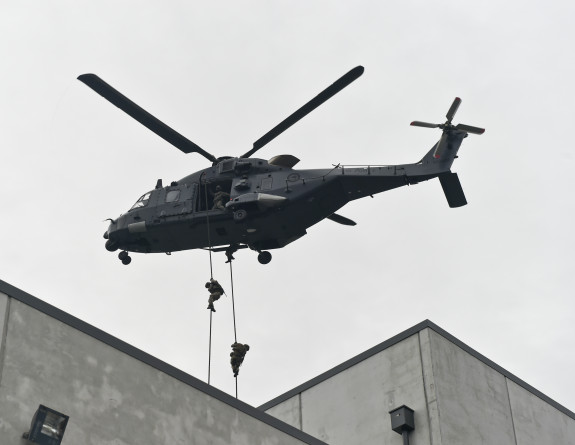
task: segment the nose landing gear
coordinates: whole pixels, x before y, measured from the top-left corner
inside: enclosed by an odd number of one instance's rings
[[[121,260],[122,264],[127,265],[131,263],[131,258],[128,253],[127,251],[123,251],[118,254],[118,258]]]
[[[258,255],[258,260],[260,263],[261,264],[267,264],[271,261],[272,257],[271,253],[267,251],[260,251]]]

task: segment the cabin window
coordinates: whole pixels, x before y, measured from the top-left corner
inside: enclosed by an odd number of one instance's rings
[[[168,203],[175,202],[179,200],[180,192],[180,190],[172,190],[167,192],[165,202]]]
[[[133,206],[132,206],[130,210],[133,210],[139,208],[145,207],[148,203],[151,193],[152,192],[149,192],[144,195],[141,196]]]

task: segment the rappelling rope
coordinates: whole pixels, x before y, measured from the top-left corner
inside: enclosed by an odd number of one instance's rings
[[[205,181],[205,172],[204,175],[205,202],[206,210],[207,232],[208,237],[210,273],[210,278],[213,279],[212,251],[211,239],[210,232],[210,225],[208,204],[208,200],[207,181]],[[209,339],[208,376],[208,385],[210,384],[211,370],[212,329],[212,316],[213,312],[210,310],[210,316]],[[202,180],[199,184],[201,185]]]
[[[205,175],[204,177],[205,199],[206,211],[207,231],[209,250],[208,248],[209,253],[210,271],[210,276],[213,280],[212,254],[212,248],[210,230],[210,224],[208,204],[208,198],[207,181],[205,181]]]
[[[209,338],[209,351],[208,370],[208,385],[210,384],[211,364],[211,354],[212,334],[212,311],[210,311],[210,319]]]
[[[231,290],[232,304],[233,314],[234,334],[234,339],[236,343],[237,341],[237,331],[236,324],[235,305],[234,294],[233,277],[232,262],[231,259],[229,263],[230,267],[230,274]]]
[[[234,338],[236,344],[237,342],[237,330],[236,326],[235,305],[234,294],[233,279],[233,275],[232,262],[231,258],[229,262],[230,268],[230,278],[231,286],[232,306],[233,314],[234,334]],[[236,375],[235,380],[235,390],[236,400],[238,397],[238,378]]]

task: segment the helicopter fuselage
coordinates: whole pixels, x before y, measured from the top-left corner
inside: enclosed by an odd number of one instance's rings
[[[171,252],[192,249],[243,244],[257,251],[281,248],[306,234],[306,229],[331,215],[350,201],[409,184],[413,184],[436,177],[450,168],[464,135],[454,135],[450,155],[439,161],[431,156],[433,149],[419,163],[401,165],[348,167],[339,165],[329,169],[298,170],[291,168],[291,162],[283,165],[256,158],[232,158],[224,160],[213,166],[190,175],[166,187],[158,187],[142,196],[130,210],[111,223],[105,236],[113,249],[144,253]],[[224,209],[214,208],[213,198],[217,187],[230,195]]]

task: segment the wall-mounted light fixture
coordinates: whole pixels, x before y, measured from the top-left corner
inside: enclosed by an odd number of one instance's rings
[[[414,411],[410,408],[404,405],[403,405],[391,411],[390,411],[392,430],[403,436],[403,445],[409,445],[409,432],[414,430],[415,426],[414,421]]]
[[[43,405],[40,405],[33,418],[31,424],[30,431],[23,434],[23,438],[33,443],[41,445],[60,445],[68,422],[69,416],[65,415]]]

